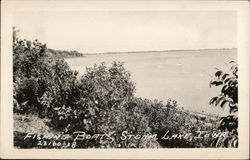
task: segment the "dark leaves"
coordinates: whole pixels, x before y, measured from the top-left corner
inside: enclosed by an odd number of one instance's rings
[[[221,76],[223,72],[220,70],[215,73],[215,77],[221,78],[219,77]]]
[[[223,100],[221,103],[220,107],[223,108],[224,108],[224,106],[228,101],[227,100]]]
[[[223,96],[221,96],[216,100],[215,105],[216,106],[223,100],[226,98]]]
[[[224,85],[221,90],[221,93],[225,94],[224,93],[228,87],[228,85]]]
[[[224,81],[227,76],[229,76],[228,72],[227,74],[226,72],[222,77],[221,79]]]
[[[223,84],[223,82],[221,81],[216,80],[212,80],[210,83],[210,87],[213,85],[218,86]]]
[[[209,105],[215,104],[213,103],[220,97],[214,97],[210,100]]]
[[[209,104],[215,106],[219,106],[222,108],[229,107],[229,114],[234,113],[238,111],[238,83],[237,79],[238,77],[237,72],[238,74],[238,68],[236,62],[230,60],[229,64],[231,65],[230,69],[231,73],[225,73],[217,68],[216,67],[215,77],[216,79],[210,81],[210,85],[218,86],[222,85],[222,87],[220,91],[219,96],[214,97],[210,100]],[[238,124],[238,118],[235,116],[229,115],[229,116],[221,118],[220,123],[219,129],[223,131],[229,131],[229,132],[237,130]],[[223,139],[222,142],[228,143],[224,145],[229,145],[231,142],[229,139]],[[236,144],[233,145],[237,145],[237,141],[232,142]]]
[[[228,131],[230,132],[234,130],[238,127],[238,118],[236,116],[230,115],[229,116],[223,117],[221,117],[220,121],[220,125],[219,129],[223,131]]]
[[[235,61],[231,61],[228,63],[237,63]]]
[[[238,105],[231,105],[229,106],[230,108],[229,112],[232,113],[234,113],[238,111]]]

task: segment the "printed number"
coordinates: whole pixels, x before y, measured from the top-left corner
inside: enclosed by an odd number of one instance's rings
[[[74,141],[71,146],[71,148],[75,148],[76,146],[76,142]]]
[[[40,146],[42,145],[42,142],[40,141],[38,141],[37,145]]]
[[[61,146],[61,142],[59,142],[58,141],[57,146]]]
[[[53,142],[53,146],[54,148],[57,144],[54,140]]]
[[[44,141],[43,145],[46,146],[47,146],[47,141]]]

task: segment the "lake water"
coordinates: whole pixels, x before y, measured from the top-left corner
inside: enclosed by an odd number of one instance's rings
[[[178,106],[190,110],[201,112],[221,114],[226,113],[221,108],[209,106],[209,102],[210,98],[219,94],[219,88],[215,87],[209,88],[209,82],[214,77],[215,67],[225,70],[228,70],[228,62],[233,61],[231,60],[237,61],[237,49],[222,49],[220,50],[201,50],[179,51],[154,52],[138,53],[105,54],[93,55],[89,55],[85,57],[77,58],[72,58],[66,59],[72,69],[77,70],[83,75],[85,71],[85,68],[104,62],[109,65],[114,61],[120,61],[124,62],[125,68],[131,72],[131,78],[136,84],[136,96],[144,98],[162,100],[164,103],[169,98],[177,100]]]

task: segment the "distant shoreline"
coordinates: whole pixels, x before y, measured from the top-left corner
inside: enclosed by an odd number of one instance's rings
[[[148,53],[153,53],[151,52],[156,53],[171,52],[183,52],[190,51],[188,52],[193,51],[201,51],[216,50],[237,50],[237,48],[216,48],[218,49],[214,48],[216,49],[191,49],[175,50],[156,50],[140,51],[132,51],[118,52],[120,51],[116,52],[111,52],[95,53],[87,53],[83,54],[84,56],[95,55],[104,55],[108,54],[106,55],[113,54],[136,54],[141,53],[139,54]]]

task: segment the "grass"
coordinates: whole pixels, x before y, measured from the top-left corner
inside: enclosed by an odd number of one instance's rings
[[[48,127],[47,123],[50,121],[47,119],[42,119],[40,118],[36,115],[22,115],[14,114],[14,131],[18,132],[27,133],[43,134],[55,133],[55,131]]]
[[[25,137],[27,133],[32,133],[41,135],[52,134],[56,134],[56,132],[50,128],[47,124],[50,121],[47,119],[42,119],[40,118],[36,115],[24,115],[14,114],[14,147],[17,148],[36,148],[37,146],[37,139],[34,139],[24,140],[24,136]]]

